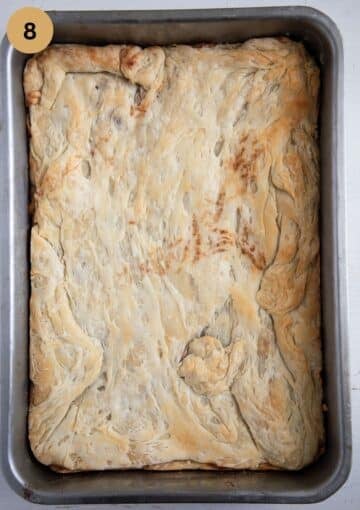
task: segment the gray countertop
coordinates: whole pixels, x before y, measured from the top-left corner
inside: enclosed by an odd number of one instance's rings
[[[63,10],[138,9],[193,8],[213,8],[253,6],[296,5],[305,5],[317,8],[329,15],[337,23],[343,38],[345,62],[345,116],[345,160],[347,207],[347,222],[346,226],[347,240],[349,295],[349,327],[351,394],[353,433],[353,464],[351,473],[347,482],[336,494],[327,500],[316,505],[292,505],[298,509],[325,508],[334,510],[346,506],[347,510],[354,510],[360,508],[360,342],[357,337],[360,333],[360,313],[356,311],[360,305],[360,171],[358,167],[360,160],[359,124],[360,114],[360,94],[356,91],[360,86],[360,2],[356,0],[330,0],[298,1],[288,0],[282,1],[242,0],[238,1],[224,0],[146,0],[75,0],[2,0],[0,18],[0,35],[4,34],[9,16],[17,9],[24,6],[36,6],[48,10]],[[30,504],[14,494],[8,486],[0,473],[0,509],[10,508],[16,510],[44,508],[43,506]],[[199,504],[187,505],[175,504],[170,506],[175,510],[182,508],[201,508],[205,510],[216,510],[229,505],[211,504]],[[141,505],[89,505],[83,508],[94,509],[118,507],[127,508],[135,508]],[[283,505],[251,505],[254,509],[284,509]],[[169,505],[152,504],[140,507],[150,509],[166,509]],[[231,509],[246,505],[231,505]],[[56,508],[81,508],[76,506],[62,507]]]

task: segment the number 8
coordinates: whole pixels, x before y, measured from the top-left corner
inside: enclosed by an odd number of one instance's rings
[[[31,22],[27,22],[24,26],[24,35],[25,39],[30,40],[32,40],[36,38],[36,34],[35,30],[36,26],[35,23]]]

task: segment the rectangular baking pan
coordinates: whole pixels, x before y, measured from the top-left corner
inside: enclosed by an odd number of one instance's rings
[[[322,309],[324,368],[323,372],[325,396],[329,411],[325,414],[327,437],[326,451],[316,463],[299,472],[194,471],[164,472],[122,471],[60,475],[39,464],[30,453],[27,437],[28,377],[29,224],[28,205],[29,193],[25,115],[22,87],[22,74],[26,57],[11,48],[5,37],[1,49],[1,130],[0,134],[1,282],[1,368],[2,396],[1,451],[4,474],[14,491],[30,501],[51,504],[150,502],[238,502],[299,503],[320,501],[333,493],[345,482],[350,470],[351,448],[350,404],[348,380],[346,280],[344,230],[345,215],[343,159],[343,58],[341,37],[334,23],[319,11],[303,7],[213,10],[128,12],[49,12],[55,26],[54,42],[95,44],[120,43],[134,43],[142,45],[211,42],[238,42],[249,38],[284,34],[303,41],[320,65],[322,78],[320,128],[321,162],[321,241]]]

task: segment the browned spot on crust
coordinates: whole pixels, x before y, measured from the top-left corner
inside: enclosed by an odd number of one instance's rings
[[[270,341],[268,337],[264,335],[260,335],[258,339],[257,349],[257,353],[260,358],[265,359],[268,357],[270,349]]]
[[[241,189],[242,192],[255,189],[254,184],[256,184],[257,176],[257,167],[256,163],[259,158],[264,152],[264,148],[259,145],[257,139],[249,140],[249,134],[245,134],[240,138],[238,151],[234,157],[230,160],[229,165],[230,169],[240,177]]]
[[[248,140],[249,136],[249,133],[245,133],[240,139],[240,144],[244,143]]]
[[[288,44],[289,42],[289,38],[285,36],[279,36],[275,37],[275,39],[284,44]]]
[[[215,232],[216,232],[223,236],[227,236],[232,238],[233,237],[233,233],[227,230],[222,228],[215,227],[212,229],[214,233]]]
[[[131,116],[142,115],[146,113],[148,106],[147,102],[145,100],[137,106],[131,105],[130,108],[130,114]]]
[[[70,470],[56,464],[52,464],[48,466],[51,467],[49,468],[56,472],[61,473],[72,473],[75,471],[72,469]],[[26,498],[26,496],[25,495],[25,499],[29,499],[31,502],[31,499],[30,498]]]
[[[210,245],[212,249],[210,253],[217,253],[226,251],[236,244],[235,239],[234,233],[231,232],[225,229],[215,228],[213,230],[216,234],[215,240],[210,240]]]
[[[199,260],[201,255],[201,236],[198,222],[195,215],[193,215],[192,224],[192,233],[195,245],[194,253],[193,262],[195,262]]]
[[[256,469],[259,470],[265,471],[274,470],[280,470],[280,468],[271,464],[267,463],[260,463]]]
[[[216,46],[216,43],[197,43],[192,46],[195,48],[211,48]]]
[[[161,264],[157,264],[156,269],[157,270],[153,271],[161,276],[164,276],[165,274],[165,270],[164,268],[159,265]]]
[[[238,239],[238,244],[242,254],[248,256],[255,267],[260,270],[264,270],[266,266],[266,262],[264,254],[256,250],[255,242],[250,240],[250,235],[249,228],[245,225],[242,229],[241,233]]]
[[[307,98],[300,96],[298,97],[296,97],[293,101],[293,107],[297,110],[302,111],[306,111],[309,107],[309,102]]]
[[[225,195],[226,195],[225,191],[220,191],[216,202],[215,209],[214,221],[217,222],[218,222],[222,214],[224,207],[225,199]]]
[[[287,101],[285,106],[287,114],[286,119],[281,119],[281,123],[279,125],[279,129],[282,130],[287,123],[287,126],[295,128],[301,120],[305,118],[311,109],[311,104],[308,98],[303,95],[299,95],[294,97]]]
[[[168,245],[170,249],[173,248],[177,247],[182,241],[182,238],[179,238],[174,241],[169,243],[169,245]]]
[[[139,53],[138,51],[134,51],[134,48],[130,47],[131,48],[126,48],[122,49],[120,53],[121,61],[121,65],[123,68],[127,68],[132,69],[137,62],[139,57]]]
[[[147,254],[145,260],[140,261],[135,265],[134,274],[141,276],[148,274],[157,274],[162,276],[171,271],[180,271],[184,263],[188,260],[193,263],[197,262],[201,259],[219,253],[223,253],[230,250],[234,246],[236,246],[236,234],[228,230],[221,228],[213,228],[209,230],[207,236],[202,237],[198,220],[194,214],[192,221],[192,238],[186,241],[182,238],[178,238],[168,243],[165,240],[163,247],[158,247]],[[126,277],[128,271],[125,265],[123,270],[117,273],[119,278]],[[137,221],[129,220],[128,224],[135,225]]]
[[[41,96],[41,92],[37,90],[33,90],[35,91],[31,91],[27,94],[26,95],[26,104],[29,105],[35,105],[39,103]]]
[[[181,264],[186,260],[190,249],[190,245],[189,241],[188,241],[185,246],[183,251],[183,255],[181,260]]]

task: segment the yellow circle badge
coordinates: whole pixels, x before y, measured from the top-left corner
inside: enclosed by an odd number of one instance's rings
[[[38,8],[32,7],[24,7],[14,12],[9,19],[7,26],[7,37],[14,48],[19,51],[27,54],[36,53],[43,50],[48,46],[52,39],[54,30],[53,24],[51,19],[45,12]]]

